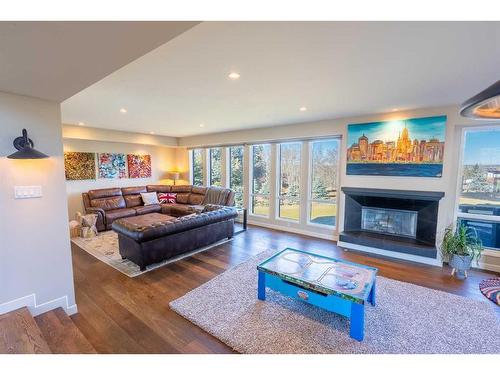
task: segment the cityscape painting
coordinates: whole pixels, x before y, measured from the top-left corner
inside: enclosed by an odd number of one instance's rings
[[[347,144],[347,175],[403,176],[408,177],[442,177],[446,120],[446,116],[431,117],[348,125]]]

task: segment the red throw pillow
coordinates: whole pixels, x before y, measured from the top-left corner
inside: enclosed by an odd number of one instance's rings
[[[176,203],[176,198],[177,194],[175,193],[159,193],[158,196],[159,201],[163,204]]]

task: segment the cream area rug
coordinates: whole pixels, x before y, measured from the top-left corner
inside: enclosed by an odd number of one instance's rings
[[[122,258],[119,252],[118,235],[113,231],[106,231],[98,234],[98,236],[90,238],[73,238],[72,242],[93,256],[121,272],[130,277],[134,277],[153,270],[168,264],[214,247],[231,240],[226,239],[215,243],[208,246],[197,249],[167,260],[147,266],[145,271],[140,271],[140,268],[134,262]]]
[[[300,301],[293,300],[268,289],[266,293],[266,301],[258,301],[257,296],[257,265],[276,251],[268,251],[227,271],[169,304],[172,309],[237,351],[243,353],[423,353],[500,353],[500,322],[495,311],[496,305],[486,301],[478,301],[423,287],[382,277],[377,277],[376,306],[367,305],[365,309],[365,338],[361,343],[349,337],[349,321],[345,318]]]

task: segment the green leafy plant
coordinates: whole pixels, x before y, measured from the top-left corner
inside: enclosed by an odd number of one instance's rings
[[[455,230],[453,225],[451,225],[446,228],[441,246],[441,252],[444,259],[449,260],[453,255],[462,256],[470,256],[474,260],[478,261],[484,248],[481,241],[478,236],[476,231],[474,228],[470,228],[460,223]]]

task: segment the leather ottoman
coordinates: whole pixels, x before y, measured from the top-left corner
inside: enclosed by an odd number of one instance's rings
[[[118,233],[120,256],[136,263],[143,272],[147,266],[211,244],[226,238],[231,238],[234,234],[234,220],[237,216],[237,212],[233,207],[215,206],[207,206],[205,212],[198,214],[193,214],[177,218],[167,215],[155,213],[120,219],[113,222],[112,229]]]

